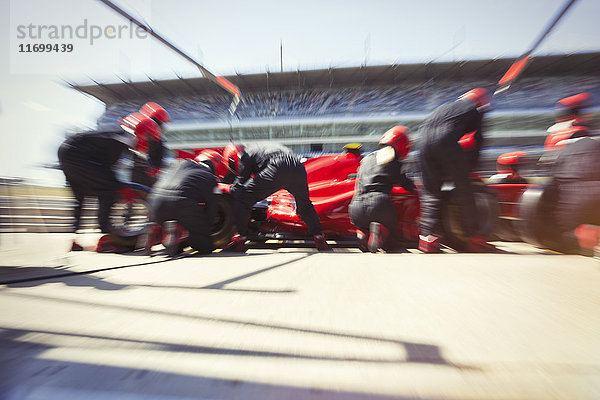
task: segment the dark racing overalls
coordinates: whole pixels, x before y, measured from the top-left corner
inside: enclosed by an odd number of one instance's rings
[[[211,235],[211,228],[217,212],[218,191],[216,179],[209,166],[203,163],[197,163],[191,160],[182,160],[161,174],[150,195],[149,200],[153,221],[161,224],[166,221],[174,220],[188,232],[188,238],[180,244],[180,248],[190,246],[202,254],[210,253],[215,249]]]
[[[420,235],[426,236],[430,235],[439,236],[440,232],[442,185],[445,181],[454,183],[466,236],[476,235],[477,222],[476,218],[474,197],[470,177],[470,173],[476,166],[483,140],[482,131],[482,114],[470,100],[464,99],[442,105],[431,114],[424,122],[419,132],[420,146],[419,161],[422,174],[423,186],[421,205]],[[458,141],[465,135],[473,132],[474,146],[470,151],[465,151]]]
[[[378,161],[378,152],[373,152],[363,158],[359,168],[355,194],[349,206],[349,212],[353,225],[364,232],[369,232],[369,226],[371,222],[378,222],[385,226],[390,233],[383,248],[393,248],[402,238],[398,231],[397,222],[397,215],[390,196],[393,186],[398,185],[409,191],[413,191],[415,187],[413,183],[402,171],[402,163],[395,155],[390,159]]]
[[[86,196],[97,197],[99,202],[98,215],[98,221],[102,233],[109,233],[110,224],[109,219],[111,206],[115,199],[120,185],[112,168],[124,151],[135,144],[135,136],[125,132],[100,132],[94,131],[74,134],[66,139],[61,145],[58,151],[60,165],[71,188],[76,201],[74,213],[74,231],[80,228],[83,201]]]
[[[586,137],[566,145],[560,153],[553,167],[553,177],[558,189],[558,198],[555,213],[555,217],[561,234],[569,247],[573,245],[575,239],[572,231],[578,226],[582,224],[600,225],[600,140]]]
[[[135,183],[139,183],[146,186],[151,187],[156,183],[158,171],[162,168],[165,151],[165,146],[163,140],[149,140],[148,143],[149,148],[147,154],[133,153],[133,166],[131,172],[131,181]]]
[[[294,197],[296,204],[296,212],[306,224],[311,235],[321,234],[321,225],[317,214],[312,203],[309,198],[306,170],[296,155],[286,147],[276,144],[271,144],[263,146],[249,146],[241,156],[239,174],[231,188],[234,201],[233,209],[235,226],[242,237],[247,235],[249,217],[253,205],[281,189],[285,189]]]

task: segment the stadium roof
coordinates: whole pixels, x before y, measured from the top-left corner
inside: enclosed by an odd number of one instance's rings
[[[442,81],[449,80],[469,81],[478,80],[498,81],[513,62],[515,58],[495,58],[497,59],[450,62],[390,65],[346,68],[331,68],[327,69],[242,75],[238,74],[225,77],[245,92],[257,92],[273,90],[285,90],[333,87],[392,85],[413,82],[421,82],[433,79]],[[206,78],[186,78],[178,76],[178,79],[164,80],[150,80],[140,82],[104,83],[96,82],[92,85],[80,85],[69,83],[72,88],[97,98],[107,104],[126,100],[171,98],[179,96],[218,94],[227,93]],[[523,77],[579,75],[598,75],[600,71],[600,51],[591,53],[578,53],[567,55],[555,55],[535,57],[523,73]]]

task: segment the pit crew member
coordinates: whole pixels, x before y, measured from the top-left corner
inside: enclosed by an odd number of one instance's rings
[[[408,136],[408,128],[401,126],[395,126],[386,132],[379,141],[380,149],[365,156],[361,161],[357,176],[356,192],[349,206],[349,211],[352,223],[357,227],[357,236],[361,249],[376,252],[380,249],[388,251],[396,249],[401,238],[397,226],[397,215],[390,196],[393,186],[399,185],[410,192],[416,188],[414,184],[402,171],[402,161],[408,154],[410,147]]]

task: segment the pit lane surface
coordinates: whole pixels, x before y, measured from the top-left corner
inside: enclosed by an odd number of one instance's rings
[[[396,254],[364,254],[340,244],[332,253],[320,253],[302,244],[268,244],[253,248],[244,255],[216,254],[169,259],[157,252],[157,256],[101,254],[90,252],[67,253],[68,234],[16,234],[0,236],[0,399],[301,399],[445,399],[596,399],[600,397],[600,265],[595,259],[546,252],[521,243],[499,244],[503,253],[422,255],[416,251]],[[92,234],[84,239],[91,244],[98,236]]]

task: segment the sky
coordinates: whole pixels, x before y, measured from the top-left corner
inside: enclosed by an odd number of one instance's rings
[[[283,71],[367,65],[516,57],[528,49],[563,5],[565,0],[419,0],[330,1],[326,0],[286,1],[112,0],[133,15],[147,22],[155,30],[218,75],[280,71],[280,44],[283,48]],[[0,177],[24,177],[37,183],[56,181],[59,173],[40,166],[56,161],[56,151],[68,129],[92,128],[105,107],[102,103],[67,87],[63,81],[85,84],[126,80],[168,79],[200,76],[197,69],[155,40],[131,29],[127,22],[98,0],[0,0],[0,17],[4,31],[0,40],[0,123]],[[600,25],[597,21],[600,11],[600,0],[578,0],[534,54],[559,54],[600,50]],[[38,43],[51,44],[54,48],[48,53],[26,53],[27,47]],[[61,45],[72,45],[72,52],[62,51]]]

